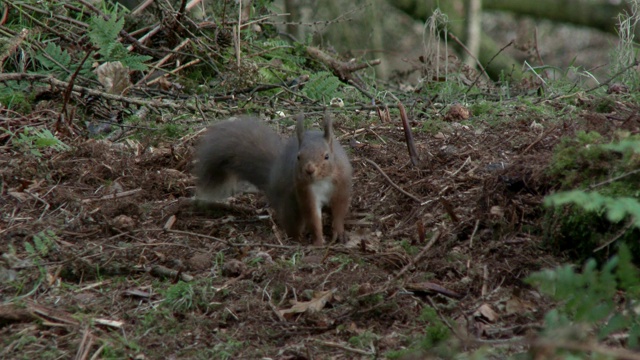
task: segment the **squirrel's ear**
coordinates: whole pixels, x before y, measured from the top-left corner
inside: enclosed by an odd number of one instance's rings
[[[300,144],[301,144],[303,139],[305,130],[304,127],[304,118],[303,114],[298,114],[296,117],[296,131],[299,143]]]
[[[331,146],[333,137],[332,130],[332,121],[331,117],[328,112],[325,112],[324,117],[324,137],[326,142]]]

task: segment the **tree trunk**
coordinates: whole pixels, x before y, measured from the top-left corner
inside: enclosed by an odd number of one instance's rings
[[[481,24],[482,12],[481,8],[482,4],[482,0],[465,0],[466,18],[468,19],[466,29],[466,46],[470,53],[470,55],[465,58],[465,63],[472,68],[476,68],[476,60],[479,56],[481,35]]]

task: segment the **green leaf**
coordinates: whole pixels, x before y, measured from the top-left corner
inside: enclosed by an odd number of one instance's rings
[[[633,349],[637,349],[640,344],[640,324],[636,323],[635,324],[631,326],[631,328],[629,332],[628,344],[629,348]]]
[[[36,253],[34,248],[32,244],[28,242],[25,242],[24,244],[25,250],[28,254],[32,255]]]
[[[620,331],[627,328],[630,324],[630,319],[625,316],[621,314],[616,314],[609,319],[603,327],[599,330],[598,337],[601,339],[603,339],[615,332]]]
[[[629,292],[632,297],[639,298],[640,296],[640,274],[640,270],[635,267],[632,262],[632,256],[628,246],[624,243],[622,243],[619,248],[618,253],[618,258],[619,260],[616,269],[616,276],[617,276],[620,288]]]

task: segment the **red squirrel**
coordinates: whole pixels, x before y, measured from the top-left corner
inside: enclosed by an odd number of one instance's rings
[[[285,141],[268,126],[253,118],[244,118],[224,121],[211,126],[201,140],[197,154],[199,162],[196,169],[199,196],[206,195],[209,199],[218,200],[228,196],[234,192],[239,181],[247,181],[265,193],[276,214],[276,221],[290,237],[299,240],[305,231],[310,233],[313,246],[321,246],[324,242],[322,230],[322,208],[327,207],[331,210],[332,222],[332,241],[345,238],[344,222],[350,205],[352,182],[352,168],[345,151],[333,135],[331,117],[325,113],[324,120],[324,131],[305,131],[303,115],[297,116],[296,135]]]

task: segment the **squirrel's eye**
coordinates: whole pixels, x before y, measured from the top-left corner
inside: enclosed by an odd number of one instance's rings
[[[297,155],[297,160],[300,160],[300,154]]]
[[[324,157],[325,160],[329,160],[329,155],[327,152]]]

